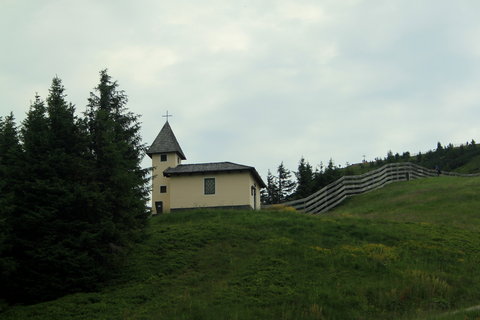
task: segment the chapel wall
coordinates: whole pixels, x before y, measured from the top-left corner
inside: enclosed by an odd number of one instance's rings
[[[251,194],[252,178],[249,172],[241,172],[237,173],[222,173],[186,176],[175,176],[170,180],[171,200],[171,209],[211,207],[226,207],[245,206],[254,207]],[[215,178],[215,194],[204,194],[204,178]]]

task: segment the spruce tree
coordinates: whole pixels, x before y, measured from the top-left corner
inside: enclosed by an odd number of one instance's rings
[[[0,118],[0,283],[7,284],[16,268],[16,262],[13,256],[12,247],[13,240],[12,223],[12,218],[15,214],[18,208],[18,200],[16,195],[18,194],[18,173],[21,168],[18,163],[21,158],[21,148],[19,142],[18,133],[13,115],[12,113],[4,119]],[[9,293],[5,291],[6,286],[2,284],[0,291],[0,296],[4,296]]]
[[[141,169],[141,161],[145,153],[145,146],[141,143],[140,132],[140,125],[137,115],[127,111],[126,105],[128,100],[124,92],[118,89],[118,83],[112,81],[106,70],[102,70],[100,74],[100,83],[90,95],[86,115],[90,144],[90,151],[93,157],[95,165],[94,172],[97,189],[102,193],[97,206],[97,216],[104,229],[103,236],[103,242],[109,245],[113,251],[118,251],[120,247],[128,246],[130,242],[138,239],[146,222],[146,205],[148,194],[148,169]]]
[[[23,147],[23,153],[19,163],[22,168],[18,173],[19,182],[17,186],[21,191],[18,197],[18,204],[20,205],[11,219],[12,232],[14,236],[12,240],[12,250],[17,266],[16,271],[5,285],[9,293],[9,299],[29,302],[44,294],[43,286],[50,283],[48,275],[50,266],[48,262],[51,258],[46,241],[52,233],[50,228],[53,216],[51,208],[56,199],[49,191],[50,186],[48,180],[53,172],[48,161],[49,148],[48,129],[48,123],[45,104],[37,94],[22,125],[20,137]]]
[[[95,261],[91,252],[96,243],[90,241],[88,236],[90,224],[86,219],[89,205],[88,196],[89,186],[84,183],[83,178],[89,171],[84,168],[84,155],[87,150],[85,142],[81,143],[82,139],[75,118],[73,105],[65,103],[64,89],[59,78],[54,78],[47,101],[48,107],[37,95],[22,126],[21,137],[24,152],[19,162],[23,168],[17,174],[20,178],[17,186],[21,191],[18,197],[19,207],[12,220],[13,238],[13,255],[18,267],[15,273],[10,278],[6,286],[9,290],[8,299],[15,301],[32,302],[54,298],[70,292],[93,288],[92,284],[97,282]]]
[[[325,173],[325,170],[323,162],[319,162],[321,163],[316,167],[314,174],[313,172],[313,188],[315,191],[320,189],[327,185],[324,173]]]
[[[325,186],[335,181],[340,178],[342,174],[339,169],[335,166],[332,158],[330,158],[327,166],[323,174]]]
[[[299,199],[304,198],[308,196],[313,193],[313,187],[314,189],[313,180],[314,173],[311,165],[302,157],[299,163],[298,170],[295,174],[297,179],[297,187],[295,193],[295,198]]]
[[[75,114],[74,106],[66,102],[64,88],[59,78],[54,77],[47,101],[47,106],[37,95],[28,113],[21,131],[24,152],[19,162],[22,168],[18,173],[19,180],[18,187],[22,191],[18,198],[21,205],[12,220],[14,238],[12,251],[18,267],[6,285],[9,292],[8,299],[15,301],[32,302],[54,298],[70,292],[92,289],[109,273],[111,266],[105,264],[110,249],[102,241],[103,228],[99,228],[96,213],[96,203],[99,198],[94,178],[91,172],[94,167],[92,158],[89,153],[87,136]]]
[[[439,142],[437,142],[437,146],[435,152],[441,154],[443,151],[444,150],[442,144]]]
[[[278,177],[277,176],[278,182],[278,201],[280,202],[284,202],[289,200],[295,188],[296,184],[295,182],[291,180],[291,172],[287,169],[285,167],[282,162],[277,169]]]
[[[279,203],[279,199],[278,186],[277,177],[273,176],[270,170],[268,170],[267,177],[267,185],[266,189],[262,195],[262,202],[266,204],[274,204]]]
[[[50,267],[50,287],[46,288],[53,296],[80,290],[94,288],[96,283],[102,279],[106,268],[98,267],[103,260],[103,256],[99,249],[102,245],[95,215],[95,208],[93,204],[98,197],[95,191],[92,173],[93,163],[88,153],[88,143],[87,136],[75,114],[75,107],[66,101],[65,90],[60,79],[56,76],[52,81],[47,100],[48,143],[50,149],[46,158],[52,171],[47,181],[49,188],[48,193],[53,194],[54,201],[50,207],[52,217],[50,229],[54,235],[51,242],[45,244],[49,251],[54,253],[57,261],[52,261],[53,266]]]
[[[16,302],[32,302],[54,298],[69,292],[95,288],[99,283],[108,278],[119,264],[118,258],[126,252],[125,248],[141,236],[146,220],[147,180],[147,170],[141,169],[140,164],[145,149],[140,141],[138,117],[127,111],[126,106],[127,99],[122,91],[118,91],[116,82],[112,82],[106,72],[102,70],[100,83],[96,90],[99,95],[91,94],[87,111],[83,119],[77,119],[73,105],[66,102],[65,91],[60,79],[54,77],[47,101],[47,107],[37,94],[20,131],[20,144],[18,140],[12,116],[0,121],[0,237],[1,297]]]
[[[386,161],[388,163],[393,163],[395,161],[395,157],[392,151],[390,149],[387,154]]]

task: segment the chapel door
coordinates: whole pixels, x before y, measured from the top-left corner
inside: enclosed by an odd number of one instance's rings
[[[163,202],[161,201],[156,201],[155,203],[156,213],[158,214],[162,214],[163,212]]]

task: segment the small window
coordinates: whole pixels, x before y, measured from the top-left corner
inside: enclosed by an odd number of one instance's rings
[[[160,158],[161,162],[163,162],[167,161],[167,154],[161,154]]]
[[[215,178],[205,178],[204,181],[204,194],[206,195],[210,195],[215,194]]]
[[[167,186],[160,186],[160,193],[167,193]]]

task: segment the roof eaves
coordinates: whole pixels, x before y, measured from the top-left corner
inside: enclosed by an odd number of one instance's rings
[[[258,173],[254,167],[248,166],[240,165],[230,162],[223,162],[221,163],[190,164],[182,165],[172,168],[168,168],[163,172],[164,176],[168,177],[172,176],[199,175],[203,175],[217,173],[224,173],[243,172],[247,171],[251,173],[253,177],[257,180],[261,188],[265,188],[266,186],[261,177]],[[213,167],[222,165],[223,164],[233,165],[238,167],[232,167],[228,168],[226,167],[214,168]],[[207,169],[195,170],[195,167],[200,167],[202,166]],[[208,166],[213,168],[212,169],[208,169]]]

